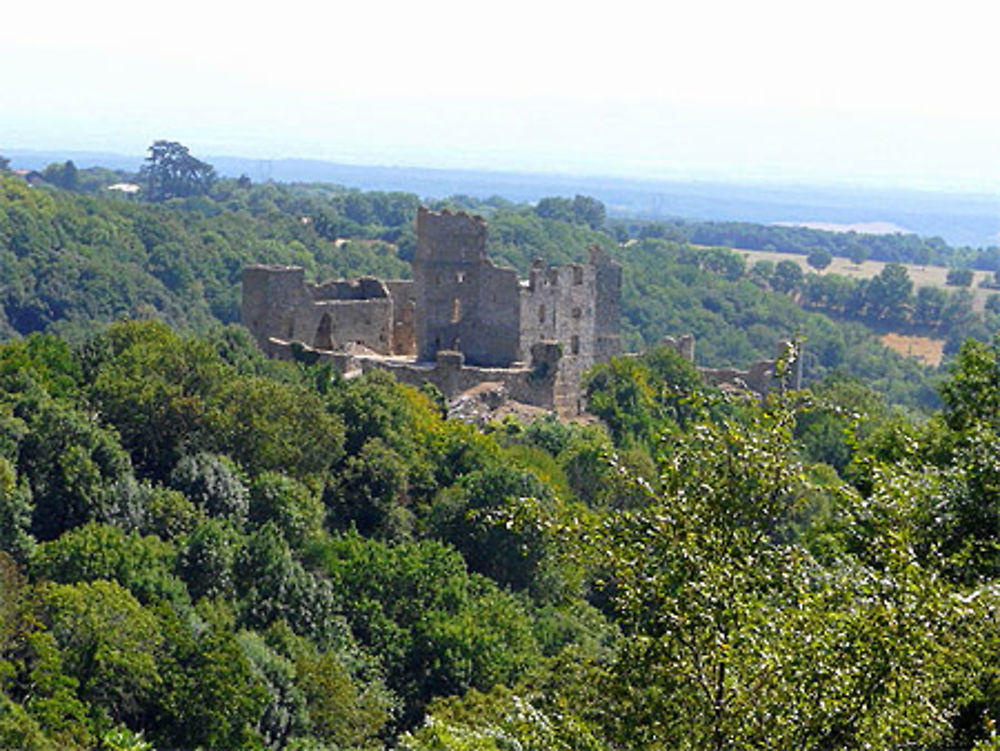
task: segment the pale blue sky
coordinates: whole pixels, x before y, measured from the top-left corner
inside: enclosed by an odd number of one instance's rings
[[[596,3],[513,0],[489,4],[455,1],[226,3],[182,0],[168,4],[113,0],[46,2],[10,2],[2,12],[5,40],[0,46],[0,154],[4,148],[81,149],[141,153],[154,138],[180,139],[196,153],[270,158],[297,156],[351,162],[663,177],[838,182],[996,191],[1000,184],[1000,100],[996,91],[998,15],[993,3],[953,1],[925,7],[915,2],[772,0]]]

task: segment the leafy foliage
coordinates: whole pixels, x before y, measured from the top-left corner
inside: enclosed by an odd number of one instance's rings
[[[216,178],[214,168],[192,156],[187,148],[178,142],[159,140],[151,145],[146,163],[140,171],[140,176],[145,179],[147,199],[154,201],[162,201],[167,199],[203,195],[209,192]]]
[[[691,365],[664,346],[594,368],[586,380],[591,410],[603,422],[502,421],[480,429],[443,418],[438,400],[377,373],[346,381],[323,367],[268,362],[241,330],[209,325],[235,319],[239,269],[248,260],[297,261],[322,277],[364,270],[395,276],[413,246],[414,196],[219,180],[207,195],[150,202],[108,199],[0,178],[0,324],[9,335],[51,328],[72,335],[35,334],[0,345],[0,745],[31,749],[204,748],[618,749],[623,748],[985,748],[1000,717],[996,581],[1000,573],[1000,385],[997,344],[964,343],[940,388],[944,410],[913,420],[884,401],[934,404],[926,372],[886,354],[866,328],[802,310],[802,305],[880,326],[924,326],[957,335],[993,319],[969,317],[968,294],[914,292],[904,269],[891,265],[865,285],[745,260],[739,253],[684,240],[733,227],[680,224],[605,231],[602,205],[587,199],[549,199],[532,208],[457,196],[451,204],[491,212],[491,249],[522,269],[537,255],[559,262],[596,241],[626,265],[626,334],[635,344],[690,330],[698,337],[699,361],[719,365],[770,355],[776,340],[796,330],[807,335],[808,390],[751,400],[706,389]],[[843,238],[840,250],[891,254],[951,252],[929,240]],[[184,331],[147,319],[90,327],[142,304]],[[831,251],[829,238],[772,227],[757,239],[785,238]]]

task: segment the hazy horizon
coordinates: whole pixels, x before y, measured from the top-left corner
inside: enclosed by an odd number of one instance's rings
[[[16,73],[5,80],[5,106],[0,114],[0,154],[3,149],[82,150],[140,153],[157,137],[182,141],[197,154],[233,154],[260,159],[309,158],[347,163],[617,176],[645,179],[761,180],[996,192],[1000,173],[1000,102],[993,95],[993,11],[968,1],[950,4],[947,14],[910,4],[846,2],[828,8],[784,0],[749,4],[727,1],[651,10],[631,0],[597,11],[578,4],[516,1],[489,9],[448,0],[420,3],[379,2],[321,7],[295,0],[269,10],[178,0],[169,10],[116,0],[89,3],[15,4],[4,11],[8,35],[0,51],[0,67]]]

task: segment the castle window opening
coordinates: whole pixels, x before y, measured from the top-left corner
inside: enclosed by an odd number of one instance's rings
[[[580,348],[580,341],[579,336],[573,335],[571,338],[571,354],[575,355],[579,354]]]
[[[583,270],[582,266],[573,266],[573,285],[583,285]]]
[[[461,302],[459,298],[455,298],[452,303],[451,318],[451,323],[459,323],[461,320]]]
[[[456,282],[460,284],[464,283],[465,281],[465,272],[460,271],[456,273]]]
[[[545,305],[543,304],[538,307],[538,315],[539,323],[544,323],[546,316]]]
[[[581,318],[582,313],[581,308],[575,306],[572,310],[572,316],[575,320]]]

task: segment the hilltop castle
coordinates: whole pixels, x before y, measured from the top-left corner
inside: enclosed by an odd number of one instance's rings
[[[489,384],[508,398],[570,416],[582,413],[581,377],[587,368],[621,353],[619,330],[621,267],[597,246],[590,251],[589,262],[549,268],[536,260],[526,281],[519,279],[516,270],[495,265],[486,255],[486,224],[484,218],[462,212],[433,212],[421,207],[417,217],[417,248],[412,264],[413,280],[380,280],[372,277],[315,284],[305,282],[303,268],[265,265],[247,266],[243,272],[242,319],[263,349],[273,356],[290,357],[296,346],[315,358],[330,361],[347,376],[377,368],[391,371],[399,380],[410,383],[432,382],[450,399],[472,388]]]

